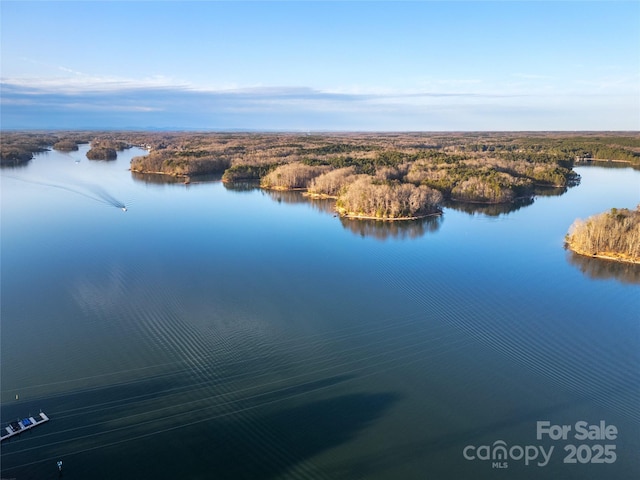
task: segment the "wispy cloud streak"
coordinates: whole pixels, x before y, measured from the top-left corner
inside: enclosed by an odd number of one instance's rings
[[[638,115],[638,107],[629,107],[627,102],[613,99],[606,107],[620,119],[619,125],[601,126],[579,120],[590,105],[568,101],[566,95],[510,90],[501,93],[497,90],[483,91],[480,86],[468,85],[463,91],[458,84],[450,89],[367,92],[332,91],[293,86],[272,87],[258,86],[239,88],[202,88],[157,77],[138,81],[113,78],[82,78],[75,79],[3,79],[0,84],[3,128],[102,128],[145,127],[283,129],[388,130],[423,129],[427,130],[496,129],[554,129],[554,125],[540,124],[541,112],[566,120],[575,114],[572,129],[633,129],[634,115]],[[540,99],[544,96],[558,95],[558,100],[543,108]]]

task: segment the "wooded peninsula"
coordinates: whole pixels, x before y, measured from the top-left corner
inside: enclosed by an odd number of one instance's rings
[[[599,161],[627,163],[640,168],[640,133],[605,132],[572,134],[551,132],[518,133],[321,133],[149,132],[2,132],[1,165],[18,165],[29,161],[35,153],[52,148],[64,151],[74,150],[80,143],[91,143],[88,159],[107,160],[116,158],[117,151],[136,145],[149,151],[148,155],[132,158],[130,171],[142,174],[152,173],[177,177],[188,183],[200,175],[221,174],[225,183],[255,182],[265,189],[300,190],[310,196],[334,199],[337,212],[342,216],[386,220],[407,220],[440,213],[443,201],[489,205],[508,204],[532,197],[542,189],[558,188],[565,189],[579,183],[579,176],[572,170],[575,164]]]

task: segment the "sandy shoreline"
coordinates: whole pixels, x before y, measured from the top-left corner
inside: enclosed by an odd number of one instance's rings
[[[577,250],[573,248],[571,244],[565,244],[566,248],[576,254],[587,257],[600,259],[610,261],[614,261],[622,263],[628,263],[633,264],[640,265],[640,258],[636,258],[623,255],[612,252],[602,252],[594,254],[589,253]]]
[[[443,212],[436,212],[418,216],[406,217],[381,217],[361,215],[350,213],[346,213],[337,209],[336,210],[341,218],[345,218],[359,220],[364,220],[389,221],[406,221],[417,220],[429,217],[436,216],[441,216]]]

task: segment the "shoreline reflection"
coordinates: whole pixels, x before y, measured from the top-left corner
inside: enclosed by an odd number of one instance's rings
[[[569,264],[577,268],[591,279],[598,280],[607,280],[612,279],[629,284],[640,284],[640,265],[635,264],[585,256],[577,254],[573,251],[567,250],[566,258]]]
[[[533,204],[534,202],[534,197],[518,199],[515,202],[506,204],[486,204],[448,201],[444,203],[445,208],[466,213],[472,216],[478,214],[482,214],[487,216],[494,217],[511,213]]]
[[[355,235],[363,237],[372,237],[383,242],[389,239],[399,240],[414,239],[419,238],[429,233],[433,233],[439,230],[443,222],[443,215],[437,216],[431,216],[415,220],[389,221],[366,219],[356,219],[340,217],[340,221],[343,227]]]

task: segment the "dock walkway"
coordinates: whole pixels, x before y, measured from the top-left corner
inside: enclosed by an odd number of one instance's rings
[[[28,417],[12,422],[0,432],[0,441],[3,441],[12,437],[20,434],[37,426],[49,421],[49,417],[45,413],[41,412],[35,417]]]

